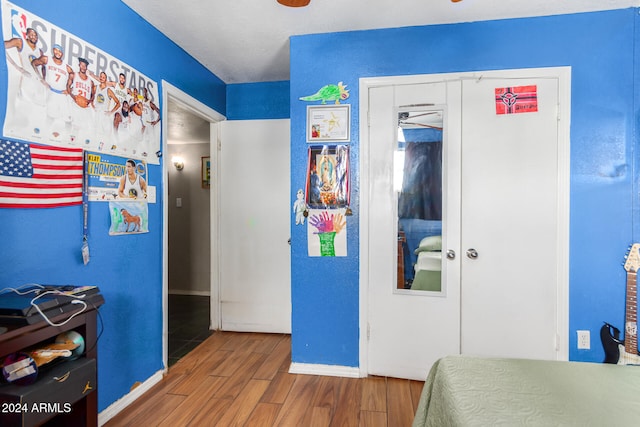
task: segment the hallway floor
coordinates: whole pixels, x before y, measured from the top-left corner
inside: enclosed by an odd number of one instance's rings
[[[175,295],[169,294],[168,299],[168,365],[171,366],[209,337],[214,332],[209,330],[210,318],[210,298],[206,296],[182,295]]]

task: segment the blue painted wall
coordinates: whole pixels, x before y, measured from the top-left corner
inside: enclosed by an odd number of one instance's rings
[[[624,317],[625,273],[621,266],[624,253],[638,231],[632,220],[638,216],[636,181],[637,105],[638,97],[633,66],[638,62],[636,27],[639,19],[636,8],[612,11],[537,18],[298,36],[291,38],[291,200],[295,200],[295,192],[304,186],[307,150],[305,140],[306,103],[298,98],[312,94],[324,85],[344,82],[350,90],[351,124],[352,217],[348,221],[348,256],[343,258],[312,258],[307,256],[307,242],[304,228],[292,226],[292,356],[294,362],[358,367],[359,311],[359,144],[358,79],[362,77],[559,66],[572,66],[571,145],[570,291],[570,360],[601,361],[604,354],[599,342],[598,331],[604,319],[621,327]],[[591,350],[576,350],[577,329],[591,330]]]
[[[227,112],[226,116],[228,120],[250,120],[273,119],[284,119],[289,118],[290,111],[289,92],[289,81],[279,81],[275,82],[253,83],[231,84],[227,85]]]
[[[151,165],[149,169],[148,182],[157,187],[158,203],[149,205],[149,234],[108,237],[109,220],[108,203],[90,203],[89,225],[91,260],[87,266],[83,265],[80,251],[82,240],[82,210],[81,206],[52,209],[0,209],[0,288],[32,283],[99,285],[107,302],[101,309],[105,329],[99,343],[99,411],[104,409],[129,392],[136,381],[145,381],[162,367],[162,202],[161,167]],[[118,0],[94,2],[32,0],[14,2],[20,6],[111,54],[161,84],[162,78],[223,115],[226,111],[226,85],[140,17]],[[0,111],[3,119],[6,106],[7,72],[5,61],[0,61]]]

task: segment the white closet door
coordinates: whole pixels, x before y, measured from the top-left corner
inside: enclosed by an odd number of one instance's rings
[[[438,105],[446,105],[444,128],[443,162],[443,214],[448,216],[449,206],[454,208],[453,218],[459,214],[459,161],[460,82],[433,82],[435,83],[370,88],[369,92],[370,124],[368,153],[363,161],[368,167],[368,187],[365,194],[369,221],[366,231],[368,262],[367,278],[369,298],[368,343],[368,373],[378,375],[424,380],[431,365],[438,359],[448,354],[458,354],[460,350],[460,331],[459,259],[442,260],[442,292],[397,290],[397,197],[394,191],[393,174],[394,143],[398,133],[398,109],[414,108],[414,104],[426,105],[418,109],[439,109]],[[443,224],[443,246],[456,248],[459,244],[459,221],[444,219]]]
[[[362,287],[368,294],[365,354],[368,374],[424,379],[434,360],[448,354],[471,354],[489,356],[561,360],[567,356],[568,222],[568,90],[570,79],[567,70],[538,69],[421,77],[426,84],[400,77],[372,83],[366,98],[369,120],[362,160],[363,198],[362,252],[366,259]],[[443,173],[443,296],[433,298],[428,292],[419,296],[395,290],[396,248],[394,199],[392,195],[392,143],[397,124],[394,108],[410,104],[444,104],[446,108]],[[496,114],[496,88],[535,85],[538,111],[513,114]],[[566,104],[563,121],[559,119],[558,108],[561,101]],[[451,260],[445,256],[448,249],[456,255]]]
[[[559,218],[558,199],[559,190],[558,153],[558,78],[531,78],[515,79],[476,79],[463,81],[462,164],[462,258],[461,353],[509,357],[556,359],[558,274],[558,222]],[[495,88],[534,86],[537,93],[537,111],[512,114],[496,114]],[[478,258],[468,258],[467,251],[474,249]]]

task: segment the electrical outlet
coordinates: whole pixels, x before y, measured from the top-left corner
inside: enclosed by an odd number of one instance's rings
[[[577,333],[577,348],[580,349],[590,349],[590,331],[588,330],[578,330]]]

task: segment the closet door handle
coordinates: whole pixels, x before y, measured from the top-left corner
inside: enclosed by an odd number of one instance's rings
[[[450,249],[451,250],[447,250],[446,254],[446,258],[450,260],[451,260],[455,259],[456,255],[455,251]]]
[[[478,253],[475,249],[471,248],[466,251],[467,257],[471,259],[475,259],[478,258]]]

